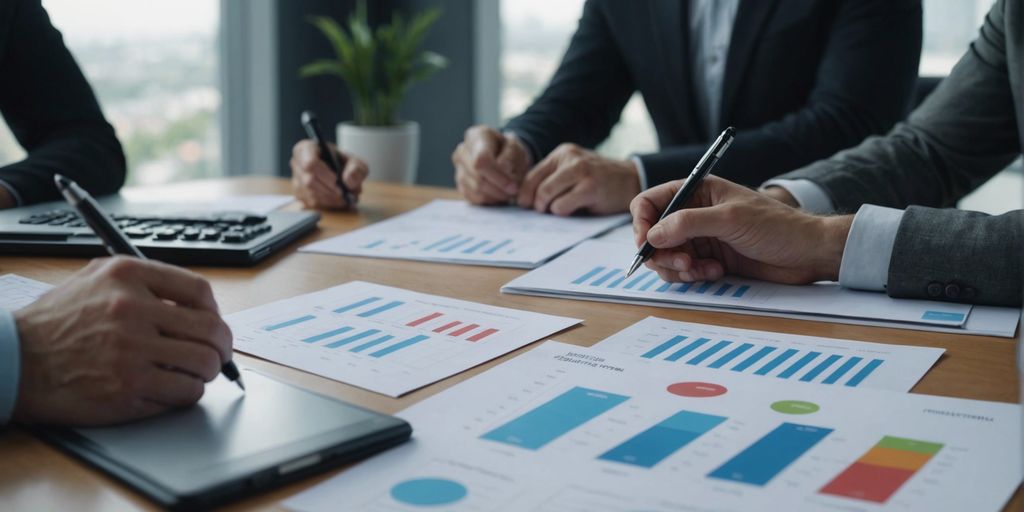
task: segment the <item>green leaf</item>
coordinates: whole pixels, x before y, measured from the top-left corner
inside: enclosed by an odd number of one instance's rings
[[[319,59],[301,67],[299,71],[300,77],[307,78],[307,77],[327,75],[334,75],[345,78],[345,72],[343,68],[337,61],[326,59]]]

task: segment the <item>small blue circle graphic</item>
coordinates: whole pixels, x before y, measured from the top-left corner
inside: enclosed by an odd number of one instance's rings
[[[467,488],[461,484],[452,480],[437,478],[421,478],[402,482],[391,488],[390,495],[396,500],[405,504],[420,506],[432,506],[452,504],[464,498],[468,493]]]

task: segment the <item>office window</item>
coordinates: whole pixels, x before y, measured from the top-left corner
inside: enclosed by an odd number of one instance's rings
[[[985,17],[995,0],[923,0],[924,22],[924,34],[922,55],[919,70],[920,76],[946,76],[967,49],[970,42],[976,37]]]
[[[211,0],[177,0],[173,2],[140,2],[133,0],[43,0],[44,6],[93,87],[105,114],[114,127],[126,153],[129,184],[154,184],[219,175],[221,171],[219,114],[221,98],[218,82],[218,40],[220,9],[219,2]],[[0,136],[0,164],[23,158],[24,154],[4,124]]]
[[[500,116],[506,121],[524,111],[541,92],[556,69],[575,30],[584,4],[584,0],[503,0],[500,5],[502,44],[501,71],[502,75]],[[617,125],[608,139],[598,148],[599,152],[610,157],[623,158],[631,154],[657,150],[657,137],[640,94],[635,94],[627,104]]]

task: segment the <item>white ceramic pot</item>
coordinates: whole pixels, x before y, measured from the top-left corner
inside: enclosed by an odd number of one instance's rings
[[[418,164],[419,146],[419,123],[409,121],[390,127],[372,127],[355,125],[349,121],[337,124],[337,139],[339,148],[343,151],[355,155],[367,163],[369,171],[368,180],[397,183],[414,183]]]

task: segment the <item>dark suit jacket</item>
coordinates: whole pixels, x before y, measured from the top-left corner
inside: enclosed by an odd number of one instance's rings
[[[61,34],[53,27],[39,0],[7,0],[0,2],[0,111],[17,140],[28,151],[27,159],[0,167],[0,179],[11,185],[26,204],[59,198],[52,177],[54,173],[64,174],[95,194],[112,193],[124,183],[126,165],[121,147],[110,124],[105,120],[90,87],[62,40]]]
[[[1020,305],[1022,301],[1022,258],[1024,254],[1024,210],[996,216],[950,209],[957,201],[1018,158],[1024,145],[1024,0],[999,0],[988,14],[978,37],[950,74],[912,115],[885,137],[872,137],[854,149],[780,177],[788,179],[809,179],[824,188],[840,212],[854,212],[864,203],[907,209],[900,224],[890,263],[887,292],[894,297],[926,298],[997,305]]]
[[[737,13],[726,66],[720,126],[735,126],[739,132],[729,152],[716,167],[715,174],[749,185],[758,185],[768,178],[825,157],[862,141],[869,134],[882,133],[905,116],[918,71],[922,31],[921,0],[742,0]],[[676,0],[589,0],[563,61],[544,92],[527,111],[507,125],[529,145],[536,161],[565,141],[592,148],[606,138],[634,90],[641,92],[657,130],[661,151],[641,157],[651,186],[687,175],[717,135],[709,133],[694,109],[690,68],[688,2]]]

